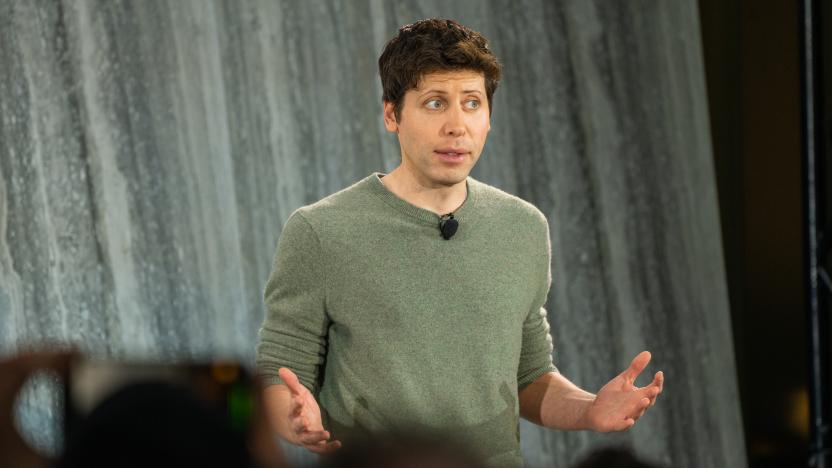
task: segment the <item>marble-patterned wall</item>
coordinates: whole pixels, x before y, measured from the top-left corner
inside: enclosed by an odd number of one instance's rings
[[[39,341],[71,341],[99,355],[178,357],[230,355],[252,362],[256,332],[263,314],[261,294],[281,225],[291,212],[374,171],[392,169],[398,161],[397,141],[383,129],[376,59],[399,25],[428,16],[450,16],[484,33],[505,66],[505,79],[496,93],[490,140],[473,176],[534,202],[550,219],[554,258],[549,310],[556,343],[555,362],[566,376],[593,391],[623,369],[642,348],[654,351],[652,370],[664,369],[668,383],[661,401],[631,432],[609,435],[547,431],[523,422],[523,450],[529,465],[564,467],[597,445],[628,442],[641,454],[676,467],[740,467],[746,464],[735,376],[708,121],[696,1],[355,0],[347,1],[48,1],[0,0],[0,353]],[[38,404],[37,395],[25,398],[22,419],[39,428],[32,438],[48,444],[51,405]]]

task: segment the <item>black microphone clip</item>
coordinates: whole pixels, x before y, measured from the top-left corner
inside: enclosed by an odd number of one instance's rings
[[[445,240],[449,240],[456,232],[458,228],[459,223],[454,217],[453,213],[449,213],[440,217],[439,224],[439,229],[442,236]]]

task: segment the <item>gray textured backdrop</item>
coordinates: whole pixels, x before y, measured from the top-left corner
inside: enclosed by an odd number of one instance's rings
[[[710,140],[696,1],[334,1],[0,1],[0,353],[43,340],[71,341],[101,355],[180,357],[235,355],[251,363],[263,310],[261,294],[282,222],[296,208],[344,187],[375,170],[391,170],[399,160],[397,141],[383,129],[376,61],[383,46],[401,24],[429,16],[450,16],[484,33],[505,66],[505,79],[496,94],[491,136],[473,176],[534,202],[549,218],[552,228],[554,281],[549,302],[557,366],[571,379],[593,391],[623,369],[640,349],[655,353],[651,371],[666,371],[667,389],[656,407],[629,433],[609,435],[547,431],[522,423],[523,450],[530,466],[566,466],[598,444],[629,443],[645,456],[679,467],[743,467],[746,463],[735,376]],[[48,447],[57,439],[48,425],[56,410],[43,391],[26,394],[21,416],[36,443]]]

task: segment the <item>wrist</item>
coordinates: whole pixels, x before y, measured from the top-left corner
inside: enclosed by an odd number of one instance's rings
[[[595,424],[595,420],[592,409],[595,404],[595,395],[588,392],[582,392],[582,395],[576,395],[573,400],[575,411],[575,417],[572,426],[568,429],[579,431],[587,431],[585,430],[595,431],[597,424]]]
[[[274,435],[287,442],[293,445],[299,445],[296,435],[292,428],[290,412],[291,410],[291,396],[290,392],[286,386],[282,384],[277,384],[264,388],[263,401],[268,421]]]
[[[546,405],[542,415],[541,425],[554,429],[565,430],[595,430],[596,425],[593,421],[593,416],[592,407],[595,401],[596,396],[587,392],[581,390],[580,392],[570,392],[561,396],[556,399],[558,405]]]
[[[577,430],[588,430],[597,431],[597,425],[594,419],[592,410],[596,400],[597,396],[593,394],[587,394],[582,399],[582,403],[580,407],[580,415],[576,422],[577,422]]]

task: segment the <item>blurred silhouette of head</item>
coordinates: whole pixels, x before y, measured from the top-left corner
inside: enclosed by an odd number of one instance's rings
[[[320,468],[483,468],[484,464],[461,444],[445,439],[420,433],[396,433],[383,436],[376,436],[359,441],[355,440],[329,455],[321,458]]]
[[[636,457],[634,453],[629,449],[624,447],[605,447],[597,450],[593,452],[572,468],[657,468],[655,465],[645,462]]]
[[[187,389],[167,383],[147,382],[127,386],[96,407],[66,443],[65,453],[57,466],[64,467],[154,467],[213,466],[246,467],[253,464],[246,445],[245,435],[234,431],[225,414],[203,402]]]

